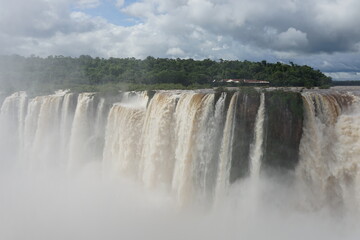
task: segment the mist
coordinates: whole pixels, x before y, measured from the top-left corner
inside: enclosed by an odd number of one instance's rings
[[[83,173],[75,177],[70,178],[50,172],[46,174],[24,175],[13,173],[1,176],[0,192],[1,200],[1,230],[0,239],[120,239],[253,239],[358,239],[359,234],[357,220],[354,216],[335,216],[326,211],[308,212],[292,204],[297,194],[282,183],[286,179],[273,179],[265,178],[260,181],[260,188],[257,197],[249,195],[250,185],[245,181],[234,184],[223,202],[214,209],[205,211],[200,206],[181,210],[175,206],[170,196],[160,192],[147,192],[138,185],[124,179],[104,179],[90,173]]]

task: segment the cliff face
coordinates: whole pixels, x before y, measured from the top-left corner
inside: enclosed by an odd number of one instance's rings
[[[234,137],[232,157],[232,162],[230,174],[230,182],[232,182],[239,178],[247,176],[249,173],[249,155],[252,142],[253,144],[254,134],[254,127],[258,109],[260,102],[260,94],[257,92],[240,92],[237,103],[236,110],[234,132]]]
[[[265,99],[266,110],[265,127],[265,151],[263,163],[266,167],[273,167],[278,168],[293,169],[299,161],[299,146],[302,134],[303,122],[303,101],[300,93],[294,92],[272,91],[274,92],[267,92]]]
[[[299,160],[299,146],[302,134],[303,122],[303,101],[300,93],[296,92],[273,91],[265,93],[265,117],[263,125],[264,130],[263,143],[260,149],[264,153],[260,156],[263,168],[294,169]],[[239,92],[235,113],[234,134],[232,149],[232,159],[230,173],[230,182],[233,182],[240,178],[249,176],[250,172],[251,150],[254,146],[255,142],[255,124],[260,103],[260,93],[255,91]]]

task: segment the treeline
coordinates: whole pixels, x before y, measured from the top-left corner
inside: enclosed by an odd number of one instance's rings
[[[242,79],[252,79],[269,81],[271,86],[301,86],[310,87],[331,85],[331,78],[327,77],[323,73],[308,66],[300,66],[292,63],[288,64],[280,63],[269,63],[265,61],[258,62],[221,60],[215,61],[208,59],[201,60],[185,59],[172,59],[148,57],[143,60],[132,58],[111,58],[107,59],[82,55],[78,58],[59,56],[50,56],[46,58],[42,58],[34,56],[28,57],[24,57],[16,55],[0,57],[0,79],[3,85],[8,87],[17,89],[22,88],[30,88],[34,86],[39,86],[43,87],[48,86],[65,87],[79,85],[89,85],[120,84],[122,83],[144,85],[153,84],[177,84],[185,87],[190,85],[209,84],[214,84],[214,80],[218,80],[231,78]]]
[[[360,81],[358,80],[347,80],[345,81],[332,81],[332,85],[335,86],[360,86]]]

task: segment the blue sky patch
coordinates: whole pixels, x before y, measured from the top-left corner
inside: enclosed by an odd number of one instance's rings
[[[138,24],[140,21],[140,19],[135,18],[132,16],[127,15],[120,11],[120,9],[116,7],[116,1],[110,0],[106,0],[108,1],[102,1],[100,5],[98,7],[94,8],[81,9],[81,12],[83,12],[93,17],[101,17],[105,19],[109,22],[116,25],[125,26],[132,26]],[[126,0],[124,4],[124,6],[130,5],[131,4],[138,1],[134,0]],[[77,11],[80,9],[76,9]]]

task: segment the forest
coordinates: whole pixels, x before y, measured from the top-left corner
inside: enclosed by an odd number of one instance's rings
[[[317,86],[326,87],[331,85],[332,80],[321,72],[306,65],[301,66],[293,63],[270,63],[266,61],[256,62],[233,60],[217,60],[203,59],[205,60],[156,58],[150,56],[142,60],[134,58],[111,58],[107,59],[85,55],[77,57],[55,56],[49,56],[45,58],[35,56],[25,57],[17,55],[0,56],[0,80],[3,91],[38,89],[70,88],[81,90],[92,90],[104,86],[108,88],[119,88],[126,86],[131,89],[144,88],[183,88],[212,87],[221,85],[218,80],[232,78],[241,79],[249,79],[269,81],[271,86],[303,86],[309,88]]]

